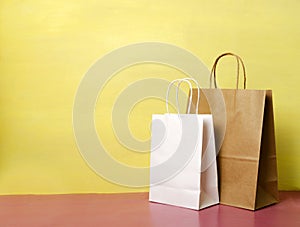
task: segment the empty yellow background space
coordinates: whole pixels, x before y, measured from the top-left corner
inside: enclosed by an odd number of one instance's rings
[[[72,111],[74,99],[78,85],[86,72],[96,60],[115,49],[133,43],[149,41],[166,42],[186,49],[194,54],[210,68],[217,56],[227,50],[239,54],[245,61],[248,78],[248,89],[272,89],[274,102],[279,184],[280,190],[300,190],[300,149],[299,130],[300,100],[299,96],[300,76],[299,60],[300,56],[300,2],[296,0],[284,1],[250,1],[166,0],[162,1],[136,0],[84,0],[39,1],[27,0],[21,1],[1,0],[0,6],[0,194],[57,193],[118,192],[147,191],[147,188],[134,188],[120,186],[104,180],[90,169],[81,156],[76,145],[72,124]],[[148,167],[150,155],[131,152],[119,143],[113,132],[111,124],[111,111],[114,101],[120,92],[135,81],[151,77],[169,80],[184,76],[180,71],[164,66],[147,64],[131,67],[119,73],[108,82],[96,107],[95,120],[98,134],[107,150],[117,160],[129,165]],[[150,136],[149,128],[152,113],[162,113],[166,110],[162,100],[149,99],[137,104],[128,115],[130,129],[136,138],[146,141]],[[227,57],[221,62],[218,73],[220,84],[224,87],[233,87],[235,83],[235,62]]]

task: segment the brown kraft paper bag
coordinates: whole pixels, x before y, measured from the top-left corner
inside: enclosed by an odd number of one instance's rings
[[[236,57],[238,65],[237,89],[221,89],[224,98],[226,117],[226,127],[224,139],[217,158],[218,164],[219,177],[220,203],[223,204],[253,210],[278,202],[277,169],[274,127],[274,122],[272,98],[272,90],[250,90],[246,89],[246,78],[245,67],[241,58],[233,53],[226,53],[219,56],[216,60],[212,69],[211,76],[211,82],[214,81],[215,89],[202,89],[200,99],[199,113],[204,114],[211,114],[210,107],[207,100],[213,100],[217,93],[216,72],[216,67],[220,58],[230,55]],[[244,89],[238,89],[239,71],[239,64],[242,65],[244,76]],[[218,117],[213,115],[216,137],[218,137],[219,128]],[[193,88],[193,104],[197,103],[197,90]]]

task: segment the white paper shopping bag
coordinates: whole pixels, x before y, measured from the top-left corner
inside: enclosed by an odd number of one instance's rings
[[[188,114],[180,114],[178,103],[178,92],[181,82],[187,82],[192,90],[191,84],[189,81],[194,79],[189,78],[179,80],[175,80],[170,83],[167,91],[166,102],[167,114],[156,114],[152,116],[151,154],[150,159],[150,184],[149,201],[173,205],[197,210],[219,203],[217,172],[215,143],[212,116],[209,114],[190,114],[192,97],[190,97],[188,107]],[[175,82],[178,82],[176,93],[178,114],[170,114],[168,110],[168,102],[169,90]],[[200,98],[200,89],[198,95]],[[197,104],[196,110],[199,104]]]

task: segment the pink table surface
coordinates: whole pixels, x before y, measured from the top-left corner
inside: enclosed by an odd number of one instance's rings
[[[28,195],[0,196],[0,226],[32,226],[125,226],[183,226],[187,227],[194,226],[207,226],[211,227],[216,226],[239,226],[243,227],[262,226],[284,226],[291,227],[295,226],[300,227],[300,192],[280,192],[280,203],[255,211],[256,212],[222,205],[216,205],[200,211],[195,211],[177,207],[148,202],[148,193],[114,194],[81,194],[59,195]]]

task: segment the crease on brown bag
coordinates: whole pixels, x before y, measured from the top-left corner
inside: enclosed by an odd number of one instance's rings
[[[225,159],[232,159],[244,161],[256,162],[260,159],[259,158],[251,157],[247,156],[249,157],[243,157],[245,156],[241,157],[236,155],[232,155],[226,156],[228,155],[223,155],[221,156],[220,157],[220,158]]]

